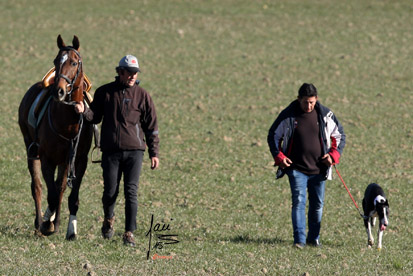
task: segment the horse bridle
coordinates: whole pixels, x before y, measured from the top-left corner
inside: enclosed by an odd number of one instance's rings
[[[51,117],[51,110],[50,112],[51,105],[49,105],[48,116],[49,125],[51,129],[56,135],[65,140],[69,142],[70,146],[69,155],[69,159],[68,163],[69,167],[67,178],[67,183],[68,187],[72,188],[73,181],[76,177],[75,172],[75,161],[76,157],[77,149],[80,139],[80,135],[82,131],[83,125],[83,116],[84,115],[80,114],[79,121],[79,130],[74,138],[68,138],[62,135],[55,130]],[[59,102],[68,105],[74,105],[78,103],[71,100],[71,96],[74,91],[80,87],[75,88],[74,85],[82,69],[82,60],[79,52],[75,49],[71,47],[61,47],[59,53],[63,51],[73,51],[79,57],[77,71],[75,76],[72,80],[67,76],[61,73],[61,68],[64,62],[60,62],[59,69],[59,74],[56,74],[55,79],[55,83],[56,85],[59,78],[63,78],[68,83],[66,87],[70,87],[70,91],[66,92],[69,97],[69,101],[64,100]]]
[[[61,101],[61,103],[69,105],[74,105],[77,103],[73,101],[71,101],[71,94],[79,87],[75,88],[74,89],[74,85],[82,69],[82,59],[80,53],[75,49],[71,47],[64,47],[60,49],[60,52],[64,51],[68,51],[68,52],[72,51],[79,57],[77,71],[75,76],[72,80],[67,76],[63,74],[60,73],[61,72],[61,68],[64,62],[60,62],[59,68],[59,74],[56,74],[55,78],[55,82],[56,84],[59,78],[63,78],[68,83],[66,87],[70,87],[70,91],[66,92],[69,97],[69,101]]]

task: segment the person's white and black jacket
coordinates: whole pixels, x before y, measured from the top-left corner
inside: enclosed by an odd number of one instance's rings
[[[275,162],[274,165],[278,166],[285,157],[289,157],[293,143],[295,118],[295,111],[299,106],[299,102],[295,99],[287,108],[282,111],[274,122],[269,130],[267,140],[270,150]],[[317,113],[321,136],[320,141],[322,147],[323,155],[327,153],[331,156],[334,164],[338,164],[341,155],[345,145],[345,139],[346,137],[342,126],[332,111],[328,108],[324,106],[317,101],[315,108]],[[325,172],[326,178],[330,180],[332,177],[332,171],[330,166]],[[284,171],[280,168],[278,168],[277,175],[277,179],[282,177],[284,175]]]

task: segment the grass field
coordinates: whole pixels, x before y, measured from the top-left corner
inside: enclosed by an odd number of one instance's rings
[[[366,0],[200,1],[88,1],[12,0],[2,1],[0,12],[0,63],[2,67],[0,82],[0,244],[0,275],[304,275],[413,275],[413,166],[412,93],[413,81],[413,3],[409,0]],[[30,179],[26,164],[24,144],[17,123],[17,109],[24,92],[48,71],[57,52],[56,38],[59,33],[69,45],[74,34],[79,36],[85,71],[93,83],[92,92],[101,85],[113,80],[118,60],[127,53],[136,54],[141,66],[140,84],[151,94],[158,111],[161,143],[161,168],[153,172],[146,157],[139,189],[138,229],[136,233],[137,248],[127,248],[122,245],[124,199],[119,195],[116,211],[115,238],[109,242],[100,237],[102,217],[101,196],[103,187],[100,166],[90,163],[81,188],[78,222],[79,239],[71,243],[64,239],[68,218],[67,197],[64,197],[61,232],[43,239],[34,235],[34,206],[30,190]],[[390,224],[384,235],[383,250],[368,249],[363,222],[337,176],[327,184],[321,239],[324,247],[295,250],[292,246],[289,185],[286,178],[277,181],[266,141],[267,131],[279,112],[295,98],[299,87],[304,82],[313,82],[318,89],[321,102],[331,108],[344,126],[347,142],[339,169],[357,202],[360,206],[364,190],[370,182],[378,182],[387,193],[391,209]],[[178,235],[179,243],[152,250],[151,254],[170,258],[146,260],[149,227],[152,213],[156,223],[171,225],[169,233]]]

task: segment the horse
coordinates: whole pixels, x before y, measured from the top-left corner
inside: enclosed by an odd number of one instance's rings
[[[79,50],[80,43],[77,36],[73,37],[72,46],[66,46],[60,34],[57,38],[58,53],[54,61],[55,73],[54,82],[47,87],[41,82],[34,83],[25,94],[20,104],[18,114],[18,120],[26,148],[28,168],[31,176],[31,189],[36,211],[34,225],[36,234],[47,236],[59,231],[62,198],[67,186],[72,187],[68,200],[68,205],[70,213],[66,236],[66,240],[75,240],[77,235],[77,220],[76,216],[79,206],[79,191],[82,180],[87,167],[88,155],[91,145],[93,133],[93,126],[83,119],[83,115],[75,113],[74,104],[84,100],[85,77],[82,66],[82,60]],[[43,116],[38,118],[36,128],[29,123],[29,117],[33,104],[42,92],[47,94],[50,100],[46,102]],[[47,200],[48,206],[44,214],[42,214],[42,189],[41,174],[47,186]]]

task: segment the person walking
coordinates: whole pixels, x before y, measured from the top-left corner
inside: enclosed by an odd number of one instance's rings
[[[301,249],[306,245],[320,246],[320,230],[324,203],[325,187],[325,181],[332,178],[332,164],[338,164],[344,148],[346,137],[342,126],[332,111],[318,101],[317,88],[312,84],[305,83],[299,88],[297,100],[295,100],[279,114],[269,130],[267,140],[270,150],[275,162],[273,166],[278,166],[277,180],[287,174],[290,184],[292,200],[292,219],[294,246]],[[308,214],[308,232],[306,236],[306,219],[305,215],[307,192],[309,201]]]
[[[138,59],[132,55],[126,55],[119,62],[119,66],[115,68],[118,75],[115,80],[98,88],[95,93],[93,101],[88,108],[81,102],[75,105],[75,110],[79,113],[83,113],[85,118],[92,123],[97,124],[102,122],[101,133],[102,167],[103,171],[104,189],[102,199],[104,214],[104,221],[101,229],[103,238],[110,239],[114,235],[115,205],[119,190],[120,181],[123,174],[125,203],[125,231],[123,237],[123,241],[125,245],[135,246],[133,233],[137,226],[136,220],[138,203],[137,197],[139,180],[144,153],[147,145],[152,169],[156,169],[159,165],[159,143],[157,117],[154,104],[148,92],[141,87],[137,78],[140,69]]]

